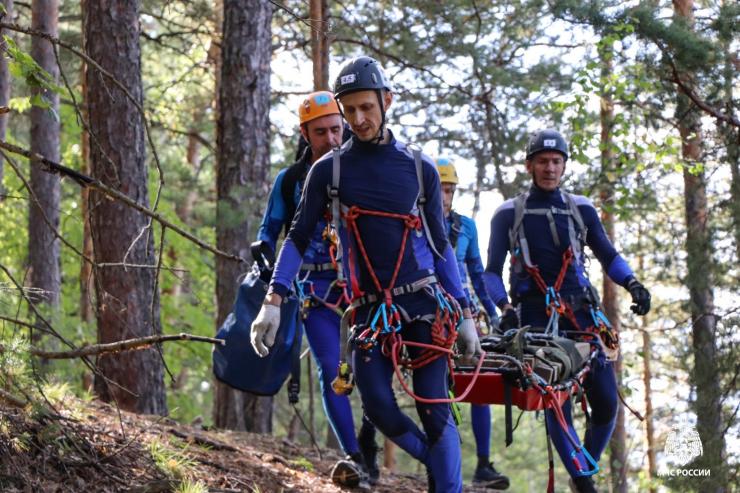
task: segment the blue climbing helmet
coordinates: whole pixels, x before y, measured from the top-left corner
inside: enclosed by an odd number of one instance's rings
[[[555,151],[561,153],[566,162],[569,156],[567,143],[563,136],[557,131],[553,129],[545,129],[535,132],[529,139],[526,149],[526,161],[531,160],[537,153],[545,151]]]
[[[383,91],[392,92],[392,86],[385,74],[379,62],[370,56],[360,56],[349,60],[342,65],[334,85],[334,96],[338,103],[342,96],[355,92],[367,90],[371,90],[376,92],[379,107],[381,114],[381,122],[378,135],[374,141],[377,145],[382,139],[386,121],[386,114],[383,102]],[[342,113],[342,107],[340,103],[339,108]]]

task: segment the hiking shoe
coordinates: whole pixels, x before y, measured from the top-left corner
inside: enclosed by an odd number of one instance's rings
[[[379,448],[375,442],[374,437],[367,438],[361,435],[358,438],[358,443],[363,462],[365,466],[365,470],[368,475],[368,479],[371,485],[377,484],[379,478],[380,472],[377,460],[377,455]]]
[[[481,486],[488,488],[500,490],[504,490],[508,488],[510,484],[508,477],[500,473],[494,468],[492,463],[489,462],[484,464],[479,464],[476,468],[472,483],[477,486]]]
[[[574,478],[570,478],[569,485],[573,493],[598,493],[595,487],[595,484],[592,476],[581,476]]]
[[[350,488],[358,488],[364,491],[370,491],[370,485],[368,480],[368,476],[362,465],[348,456],[346,459],[339,460],[333,467],[330,473],[331,481],[340,486]]]

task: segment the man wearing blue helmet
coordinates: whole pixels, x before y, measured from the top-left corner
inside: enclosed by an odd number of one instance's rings
[[[493,216],[485,280],[489,293],[502,312],[500,328],[506,330],[527,325],[541,329],[549,326],[561,335],[568,337],[586,337],[597,350],[583,384],[592,413],[582,446],[573,428],[570,399],[562,407],[567,427],[561,425],[554,410],[548,409],[545,414],[552,441],[571,477],[572,486],[577,492],[588,493],[596,491],[592,477],[598,470],[598,461],[613,432],[618,405],[616,380],[611,361],[617,357],[618,337],[603,315],[597,293],[587,277],[584,247],[588,246],[601,264],[606,274],[617,284],[627,289],[632,298],[632,310],[639,315],[645,315],[650,307],[650,294],[637,280],[633,272],[609,240],[593,204],[585,197],[571,194],[559,189],[568,157],[567,143],[559,132],[549,129],[532,134],[526,152],[526,169],[532,177],[532,184],[528,191],[502,204]],[[510,284],[511,302],[504,287],[502,270],[508,252],[512,258]]]
[[[476,296],[485,311],[483,312],[488,320],[488,328],[497,327],[499,322],[495,306],[487,292],[483,279],[484,270],[479,250],[477,229],[475,223],[471,218],[461,215],[452,209],[453,199],[459,180],[454,164],[448,158],[438,158],[436,162],[440,177],[443,207],[448,237],[456,256],[461,279],[465,282],[469,278]],[[472,484],[499,490],[508,489],[510,479],[497,471],[490,460],[491,420],[490,404],[471,404],[471,423],[476,444],[477,463]],[[472,308],[476,306],[466,284],[465,290]]]
[[[380,475],[377,463],[374,427],[364,418],[360,433],[356,437],[350,401],[346,395],[338,395],[333,392],[331,382],[336,378],[339,359],[339,318],[349,302],[346,285],[337,281],[337,268],[331,254],[333,238],[325,233],[328,224],[323,219],[317,226],[304,253],[297,283],[303,292],[304,302],[302,312],[307,339],[317,365],[323,405],[330,425],[342,449],[350,459],[341,462],[342,469],[348,469],[349,473],[337,478],[340,483],[344,477],[362,475],[362,465],[368,474],[368,481],[373,485]],[[279,173],[272,188],[257,238],[275,250],[281,230],[287,231],[293,220],[307,174],[312,164],[349,136],[345,130],[339,109],[332,93],[328,91],[318,91],[310,94],[298,104],[298,112],[301,135],[307,144],[294,164]],[[267,354],[267,348],[255,347],[263,356]]]
[[[354,135],[346,144],[312,165],[294,221],[281,250],[265,304],[252,327],[252,339],[256,345],[272,346],[280,317],[278,308],[300,266],[302,256],[319,221],[329,212],[340,239],[338,254],[351,283],[353,302],[342,319],[351,335],[351,363],[366,415],[387,437],[427,467],[432,491],[462,492],[460,440],[449,405],[448,362],[446,356],[455,337],[464,362],[474,362],[481,348],[460,279],[453,251],[447,241],[441,204],[439,179],[433,163],[417,149],[399,141],[386,126],[386,113],[393,100],[390,84],[377,61],[369,57],[358,57],[342,65],[333,92]],[[417,411],[423,431],[399,407],[390,384],[401,363],[411,370]],[[351,389],[351,377],[344,372],[345,384],[336,389]],[[455,330],[458,313],[454,305],[462,306],[463,318]]]

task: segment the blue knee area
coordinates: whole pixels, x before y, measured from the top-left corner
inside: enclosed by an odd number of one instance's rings
[[[591,423],[585,435],[584,444],[593,457],[598,461],[609,442],[615,426],[618,409],[618,401],[616,377],[611,363],[605,361],[601,364],[597,364],[587,377],[584,386],[587,398],[591,408]]]
[[[613,421],[616,417],[618,409],[618,395],[616,378],[612,364],[606,361],[596,363],[588,374],[584,382],[584,387],[587,398],[592,411],[591,414],[592,423],[598,425],[603,425]]]
[[[444,492],[461,493],[463,484],[462,480],[461,459],[460,438],[457,428],[454,423],[454,419],[449,415],[444,428],[434,445],[430,446],[428,456],[425,463],[434,481],[435,488],[434,492]]]
[[[549,409],[545,411],[545,417],[552,442],[563,464],[571,477],[576,477],[582,475],[588,475],[583,473],[592,469],[593,466],[583,452],[577,449],[581,447],[581,443],[572,424],[571,405],[570,400],[567,400],[562,408],[567,425],[567,430],[564,429],[556,418],[554,412]]]
[[[379,346],[375,346],[368,350],[354,348],[352,352],[352,364],[355,377],[355,382],[359,390],[365,414],[374,425],[385,435],[392,438],[406,433],[418,427],[400,409],[396,400],[392,387],[393,370],[391,361],[383,355]]]
[[[335,312],[323,307],[318,307],[310,310],[309,314],[304,322],[307,339],[318,368],[318,373],[324,409],[330,424],[344,452],[350,454],[358,452],[359,448],[356,438],[351,407],[348,397],[337,395],[331,387],[331,383],[336,376],[339,360],[339,317]]]
[[[475,438],[477,455],[479,457],[489,457],[490,453],[491,421],[491,414],[490,405],[471,404],[470,412],[472,429]]]

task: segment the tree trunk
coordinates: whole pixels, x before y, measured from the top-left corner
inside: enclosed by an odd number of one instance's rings
[[[396,465],[397,467],[395,452],[396,448],[396,444],[386,437],[384,437],[384,444],[383,448],[384,452],[384,467],[388,469],[392,473],[396,471]]]
[[[59,209],[61,190],[59,176],[45,172],[40,166],[32,166],[30,183],[34,196],[29,199],[29,235],[28,242],[31,286],[42,291],[34,299],[39,303],[44,303],[56,310],[59,303],[61,278],[60,269],[60,242],[56,236],[60,219]],[[59,162],[60,124],[53,113],[58,112],[59,98],[55,92],[32,87],[32,95],[38,96],[51,106],[47,110],[34,105],[30,112],[31,125],[30,138],[31,151],[56,162]],[[47,33],[52,36],[57,37],[58,9],[58,0],[33,0],[32,5],[32,28]],[[57,81],[58,72],[53,45],[47,40],[34,35],[31,40],[31,52],[33,59]]]
[[[0,58],[0,106],[7,106],[10,98],[10,74],[8,68],[8,59],[4,56]],[[0,0],[0,4],[4,6],[6,11],[3,21],[8,22],[12,22],[13,12],[13,0]],[[0,139],[6,141],[6,133],[9,114],[0,114]],[[4,165],[3,158],[0,154],[0,203],[4,198],[3,178],[4,172]],[[0,37],[9,34],[9,32],[0,28]]]
[[[647,455],[648,463],[647,478],[652,484],[652,480],[656,477],[657,469],[655,442],[655,435],[653,419],[652,391],[651,387],[652,381],[652,372],[651,368],[652,354],[651,338],[648,329],[648,318],[646,316],[642,318],[642,324],[641,331],[642,335],[643,351],[642,357],[643,365],[643,376],[645,408],[645,432],[647,448]],[[641,272],[644,268],[644,257],[640,255],[638,263]],[[649,493],[655,493],[656,489],[652,486]],[[641,238],[643,233],[641,230],[639,234]]]
[[[269,114],[272,6],[267,0],[224,0],[223,34],[219,96],[219,110],[217,130],[217,218],[216,235],[218,248],[248,258],[250,238],[254,237],[260,218],[259,212],[268,190],[270,155]],[[219,427],[271,433],[272,398],[255,396],[236,391],[217,383],[214,410],[214,424]],[[216,263],[217,324],[221,324],[231,310],[237,292],[239,276],[247,267],[217,256]]]
[[[615,226],[614,215],[611,209],[614,203],[614,190],[610,178],[616,170],[613,136],[614,116],[614,104],[612,95],[607,88],[602,88],[600,114],[601,136],[600,142],[602,174],[605,178],[600,188],[601,210],[601,219],[606,233],[611,242],[615,241],[614,234]],[[627,493],[626,468],[627,457],[626,442],[625,415],[624,406],[619,401],[615,428],[610,443],[610,468],[612,491],[619,493]],[[619,301],[617,286],[604,272],[602,289],[605,314],[617,332],[620,330]],[[612,46],[603,43],[598,46],[601,63],[601,75],[604,80],[608,77],[612,70]],[[621,351],[618,359],[613,365],[618,387],[622,386],[623,381],[622,370],[622,356]]]
[[[87,74],[87,98],[90,128],[96,139],[96,145],[90,149],[92,175],[108,186],[124,193],[145,207],[149,206],[147,179],[148,171],[145,159],[145,133],[143,117],[136,106],[143,104],[140,53],[139,0],[98,0],[86,2],[84,8],[84,30],[85,48],[88,55],[122,84],[135,101],[131,100],[118,86],[91,67]],[[110,200],[93,191],[90,195],[91,229],[97,267],[95,275],[98,333],[98,342],[104,343],[161,333],[159,297],[155,289],[155,270],[150,268],[123,267],[119,264],[156,266],[152,234],[145,216],[118,202]],[[116,401],[123,409],[146,414],[167,414],[161,355],[161,346],[149,349],[99,356],[98,367],[111,384],[98,375],[95,380],[95,392],[105,401]]]
[[[80,270],[79,280],[80,290],[80,306],[79,310],[80,318],[85,322],[90,322],[93,317],[94,270],[89,262],[82,260]],[[92,238],[90,230],[89,197],[89,191],[88,187],[82,187],[80,192],[81,198],[81,213],[83,224],[83,254],[88,258],[94,261]],[[90,135],[84,125],[81,131],[81,173],[90,175]],[[83,97],[87,96],[87,62],[81,61],[80,76]],[[80,110],[84,122],[89,122],[89,115],[86,104],[83,100]],[[81,8],[84,12],[84,5],[87,0],[82,0]],[[82,31],[84,37],[84,25]]]
[[[310,0],[310,23],[312,27],[311,32],[311,42],[313,69],[314,91],[325,90],[330,90],[329,79],[329,56],[330,40],[326,34],[329,30],[328,21],[328,0]]]
[[[727,150],[727,160],[730,167],[731,174],[730,201],[729,205],[734,229],[735,251],[735,263],[740,262],[740,129],[726,122],[718,121],[718,125],[721,130],[722,137]],[[736,81],[736,54],[732,49],[733,35],[721,36],[721,42],[725,59],[723,72],[725,111],[727,115],[734,115],[736,112],[733,94]],[[726,7],[729,2],[723,0],[722,5]]]
[[[705,174],[703,170],[693,170],[693,166],[700,163],[703,156],[703,144],[699,111],[685,94],[678,92],[676,114],[682,145],[682,156],[685,162],[683,174],[685,190],[684,197],[687,232],[686,242],[688,275],[686,281],[690,295],[690,310],[692,317],[692,348],[694,356],[694,366],[691,377],[697,395],[693,405],[697,418],[697,429],[703,445],[704,454],[693,462],[698,467],[712,468],[711,476],[700,482],[704,492],[724,492],[724,469],[725,447],[721,410],[721,395],[717,362],[716,327],[716,316],[714,312],[712,243],[709,227]],[[676,17],[680,19],[693,26],[693,0],[673,0]],[[683,72],[680,76],[686,85],[693,87],[693,74]]]

